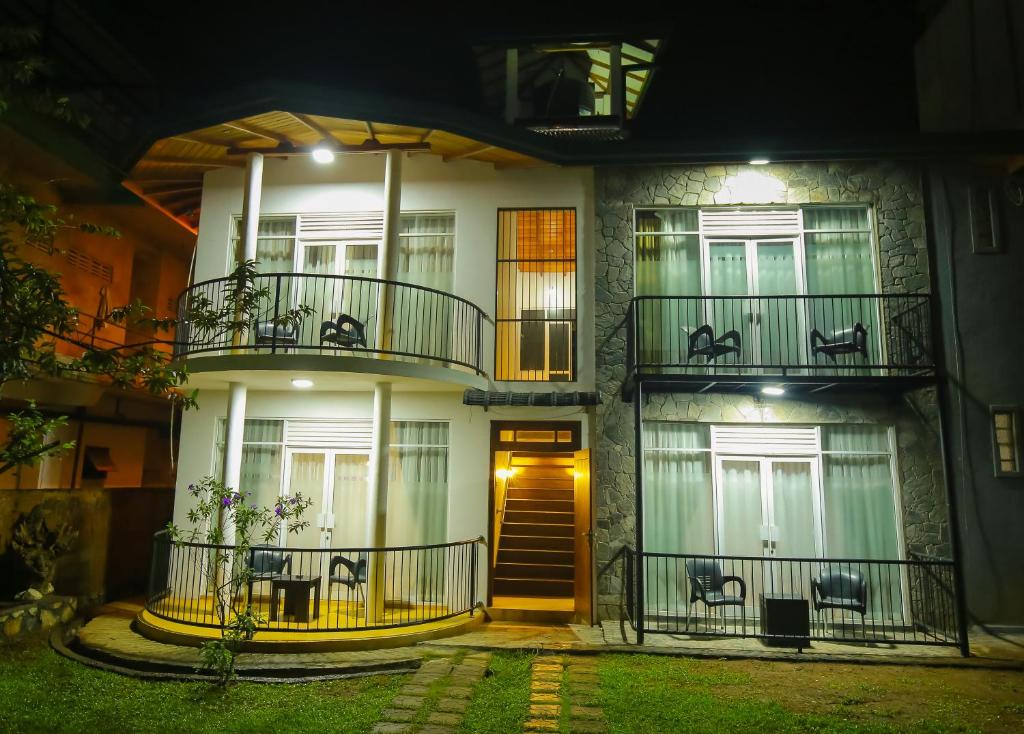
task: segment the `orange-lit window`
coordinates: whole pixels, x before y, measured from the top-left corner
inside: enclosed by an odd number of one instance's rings
[[[497,260],[496,349],[495,375],[497,380],[518,381],[571,381],[575,379],[576,359],[576,213],[574,209],[531,209],[527,210],[499,210]]]

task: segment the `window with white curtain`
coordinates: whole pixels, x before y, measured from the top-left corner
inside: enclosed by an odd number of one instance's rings
[[[644,468],[644,535],[645,549],[652,552],[679,553],[714,553],[714,532],[710,437],[708,424],[659,421],[648,421],[643,423]]]
[[[245,418],[243,433],[240,491],[253,493],[248,500],[260,507],[272,506],[276,501],[281,489],[281,478],[284,449],[284,421],[279,419]],[[222,476],[223,458],[226,430],[226,418],[218,418],[216,430],[215,450],[212,465],[212,475],[219,480]]]
[[[401,217],[397,271],[399,281],[428,287],[447,292],[452,292],[454,284],[455,213],[431,212],[413,213],[403,212]]]
[[[294,264],[297,228],[295,216],[268,216],[259,219],[256,249],[257,273],[270,273],[293,272]],[[241,239],[241,217],[236,217],[234,221],[234,235],[232,239],[231,249],[233,256],[229,270],[242,262]]]
[[[419,545],[447,542],[448,480],[448,455],[449,423],[440,421],[393,421],[391,427],[391,440],[389,461],[388,518],[387,534],[389,538],[401,539],[400,545]]]

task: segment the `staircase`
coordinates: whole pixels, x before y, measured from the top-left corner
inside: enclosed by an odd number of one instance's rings
[[[574,593],[574,500],[573,453],[546,453],[530,454],[517,452],[512,458],[511,467],[515,473],[508,483],[494,575],[493,592],[495,596],[572,598]]]

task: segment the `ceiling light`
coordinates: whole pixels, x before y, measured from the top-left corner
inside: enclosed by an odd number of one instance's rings
[[[772,162],[768,159],[764,158],[755,158],[748,161],[752,165],[766,165]]]
[[[327,141],[323,141],[312,149],[312,157],[317,163],[324,164],[332,163],[335,159],[335,153],[332,145]]]
[[[761,393],[765,395],[774,396],[779,396],[784,395],[786,391],[783,387],[779,386],[765,386],[761,388]]]
[[[309,388],[313,386],[313,381],[309,379],[305,378],[295,378],[291,380],[291,384],[296,388],[303,389]]]

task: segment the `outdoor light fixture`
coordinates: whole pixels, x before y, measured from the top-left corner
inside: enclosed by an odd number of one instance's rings
[[[498,469],[495,473],[498,478],[505,480],[509,479],[516,473],[511,469],[504,468]]]
[[[765,395],[774,396],[780,396],[785,394],[785,389],[780,386],[765,386],[761,388],[761,393]]]
[[[320,142],[312,151],[312,157],[315,162],[322,164],[327,164],[332,163],[335,159],[335,153],[331,144],[326,140]]]
[[[772,162],[768,159],[764,158],[756,158],[749,161],[750,165],[766,165]]]
[[[305,378],[295,378],[291,380],[291,384],[296,388],[303,389],[309,388],[313,386],[313,381],[309,379]]]

